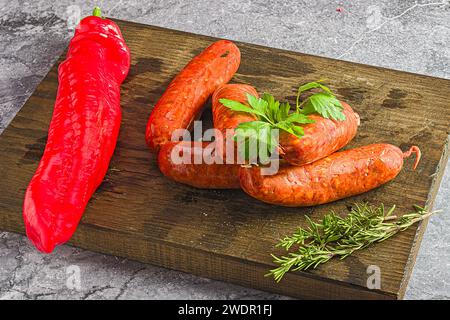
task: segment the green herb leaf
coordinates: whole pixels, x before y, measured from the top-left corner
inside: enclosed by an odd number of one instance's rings
[[[277,142],[271,133],[272,127],[269,123],[262,121],[253,121],[239,124],[235,131],[234,139],[239,143],[237,145],[240,156],[252,163],[256,163],[258,159],[252,158],[250,156],[261,156],[265,159],[259,159],[265,162],[270,155],[272,154],[277,144]],[[250,148],[256,148],[253,153]]]
[[[298,134],[298,131],[296,131],[295,132],[294,127],[298,127],[288,122],[280,122],[274,125],[274,126],[279,129],[283,130],[292,134],[298,137],[299,138],[301,138],[303,134]],[[299,126],[298,128],[300,128]]]
[[[219,99],[220,103],[234,111],[248,113],[261,116],[265,116],[264,113],[252,108],[237,101],[226,99]]]
[[[298,95],[300,95],[304,92],[315,88],[319,88],[331,94],[332,94],[332,91],[326,86],[317,81],[318,82],[310,82],[303,85],[299,87],[298,91]]]
[[[294,131],[294,135],[295,135],[300,138],[301,137],[304,135],[304,131],[303,127],[299,126],[296,126],[292,127],[292,129]]]
[[[303,114],[296,113],[292,113],[284,120],[282,121],[290,123],[307,124],[316,122],[314,120],[307,117],[307,115]]]
[[[270,128],[270,124],[266,122],[262,121],[253,121],[249,122],[244,122],[239,124],[235,131],[236,132],[238,136],[247,137],[255,137],[258,135],[259,131],[264,130],[268,128]]]
[[[297,99],[296,108],[299,113],[308,114],[316,113],[320,114],[324,118],[342,121],[346,119],[346,118],[342,111],[343,107],[341,103],[335,96],[330,89],[326,86],[317,81],[318,82],[311,82],[303,85],[299,87],[297,95]],[[322,91],[311,95],[307,99],[300,103],[300,98],[301,94],[307,91],[313,89],[321,89]]]
[[[408,228],[414,224],[427,218],[436,212],[430,212],[423,208],[414,205],[415,211],[398,218],[394,215],[395,205],[386,212],[383,203],[378,207],[372,207],[365,203],[355,204],[347,215],[343,217],[332,211],[316,223],[306,215],[307,228],[300,228],[291,235],[283,237],[276,246],[289,250],[295,245],[299,248],[283,256],[279,257],[272,254],[274,261],[278,266],[270,271],[266,276],[273,276],[276,281],[280,281],[287,272],[315,268],[335,257],[344,259],[354,252],[365,248],[375,243],[383,241]]]
[[[270,123],[271,121],[270,117],[268,117],[268,102],[264,100],[261,98],[256,98],[256,97],[249,94],[247,94],[247,96],[248,102],[251,107],[258,112],[259,120],[263,120],[264,119]]]
[[[273,129],[282,130],[300,138],[305,134],[302,125],[315,122],[307,116],[313,113],[318,113],[324,117],[336,120],[345,120],[345,116],[342,112],[343,107],[337,98],[334,96],[329,88],[317,81],[308,83],[301,86],[298,91],[296,111],[292,112],[289,103],[281,103],[275,99],[273,95],[265,92],[260,99],[247,93],[247,99],[248,105],[235,101],[227,99],[219,99],[222,104],[234,111],[253,114],[258,120],[239,125],[235,132],[235,139],[239,141],[238,146],[242,156],[249,161],[249,150],[252,143],[257,145],[258,148],[262,148],[270,154],[275,150],[277,142]],[[300,104],[299,98],[302,93],[312,89],[319,89],[323,91],[315,94],[313,94]]]
[[[280,122],[287,118],[289,116],[289,112],[291,108],[290,104],[287,102],[285,103],[281,103],[275,117],[276,122]]]
[[[297,113],[292,113],[284,120],[276,123],[275,126],[276,127],[280,129],[288,132],[294,135],[299,138],[300,138],[304,135],[304,131],[302,127],[295,124],[306,124],[315,122],[315,121],[307,117],[306,115]]]
[[[281,103],[268,93],[264,93],[260,99],[256,97],[248,94],[247,96],[248,106],[236,101],[225,99],[219,100],[223,105],[235,111],[253,114],[257,117],[257,121],[242,123],[235,129],[235,140],[238,141],[238,148],[241,157],[252,162],[257,161],[254,159],[250,159],[250,148],[256,145],[257,149],[255,153],[262,157],[265,155],[270,156],[275,150],[278,143],[277,139],[278,135],[274,134],[274,130],[283,130],[301,138],[303,134],[303,128],[299,125],[315,122],[305,115],[294,112],[290,113],[291,108],[289,103]]]
[[[280,106],[280,102],[275,100],[275,99],[272,95],[268,93],[264,93],[261,99],[267,102],[266,110],[266,114],[269,119],[273,122],[277,122],[278,120],[277,119]]]
[[[346,119],[344,114],[342,113],[343,107],[339,100],[334,96],[328,93],[322,92],[313,95],[309,97],[304,106],[301,113],[308,115],[314,113],[319,113],[323,117],[329,119],[338,120],[342,121]]]

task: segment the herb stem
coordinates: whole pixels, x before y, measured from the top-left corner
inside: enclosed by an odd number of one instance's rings
[[[301,111],[303,107],[308,101],[309,97],[308,99],[306,99],[299,104],[297,101],[296,108],[297,112],[300,113],[301,113]],[[298,99],[300,96],[299,94]]]
[[[281,247],[288,251],[294,245],[298,245],[298,249],[284,256],[278,257],[272,254],[274,261],[278,266],[270,271],[267,275],[271,275],[278,283],[288,271],[306,270],[327,262],[334,257],[344,259],[356,251],[363,249],[375,243],[384,241],[415,224],[429,217],[439,211],[429,212],[418,206],[414,207],[416,211],[399,217],[393,214],[395,205],[386,212],[384,206],[374,207],[364,203],[354,205],[346,217],[342,217],[332,211],[319,222],[314,222],[307,215],[308,228],[299,228],[292,236],[285,236],[275,247]]]
[[[297,92],[296,101],[296,109],[298,113],[300,109],[300,101],[301,91],[300,86]],[[303,102],[304,104],[304,101]]]

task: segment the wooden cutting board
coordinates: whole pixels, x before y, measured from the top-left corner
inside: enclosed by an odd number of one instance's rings
[[[300,298],[368,298],[395,299],[403,296],[426,223],[413,227],[389,240],[357,253],[342,261],[334,260],[312,271],[289,273],[279,284],[264,275],[274,265],[269,254],[282,252],[273,248],[280,236],[291,233],[299,226],[305,226],[305,213],[318,220],[331,209],[344,213],[353,202],[366,201],[372,204],[398,205],[399,214],[409,212],[413,204],[432,206],[447,159],[447,140],[450,121],[450,81],[424,76],[242,43],[237,43],[242,53],[242,63],[232,82],[253,84],[260,92],[272,92],[278,99],[294,102],[297,85],[313,80],[325,79],[341,98],[351,104],[362,118],[358,134],[348,147],[355,147],[378,142],[388,142],[405,149],[414,144],[422,148],[423,158],[416,172],[411,170],[413,159],[407,159],[403,170],[394,181],[363,195],[312,208],[286,208],[267,205],[251,198],[241,191],[199,190],[170,181],[159,172],[153,155],[145,145],[144,135],[147,119],[152,108],[170,81],[188,61],[216,39],[182,32],[128,22],[118,21],[132,54],[132,64],[129,75],[122,87],[123,120],[117,147],[104,181],[89,203],[78,229],[70,243],[75,246],[196,274],[202,276]],[[43,80],[0,138],[0,230],[24,233],[21,208],[24,192],[43,152],[57,88],[57,68],[63,55]],[[381,273],[381,290],[369,290],[366,285],[369,265],[379,266]],[[203,117],[206,123],[210,123],[211,114],[207,109]]]

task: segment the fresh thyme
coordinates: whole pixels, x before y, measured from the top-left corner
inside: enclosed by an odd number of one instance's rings
[[[344,259],[356,251],[367,247],[374,243],[381,242],[406,229],[412,225],[430,216],[436,212],[429,212],[424,208],[414,205],[414,212],[398,217],[394,215],[395,206],[386,211],[383,204],[378,207],[373,207],[367,204],[354,204],[348,215],[342,217],[332,211],[319,222],[314,222],[307,216],[308,227],[299,229],[290,236],[285,236],[276,246],[288,250],[297,244],[299,249],[284,256],[278,257],[272,254],[274,261],[278,267],[269,271],[268,276],[273,276],[278,283],[288,271],[306,270],[327,262],[334,257]]]

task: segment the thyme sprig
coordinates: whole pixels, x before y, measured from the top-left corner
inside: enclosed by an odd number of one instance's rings
[[[346,216],[342,217],[333,211],[328,214],[319,222],[314,222],[306,215],[308,227],[299,229],[290,236],[284,236],[276,246],[289,251],[294,245],[298,245],[298,249],[284,256],[278,257],[272,254],[274,261],[278,266],[270,271],[266,276],[273,276],[278,283],[288,271],[306,270],[327,262],[334,257],[345,258],[354,252],[365,248],[374,243],[383,241],[402,231],[437,212],[430,212],[419,206],[414,206],[414,212],[398,217],[394,215],[395,205],[387,211],[382,203],[378,208],[364,203],[354,205]]]

